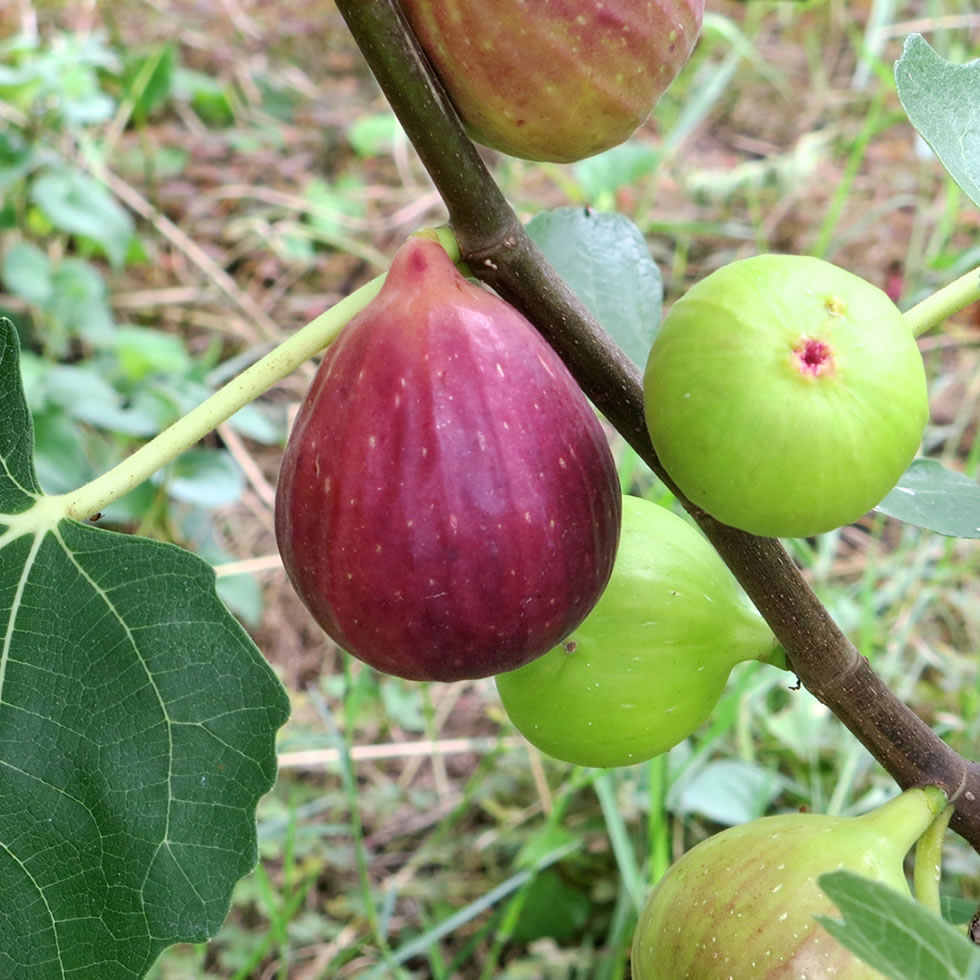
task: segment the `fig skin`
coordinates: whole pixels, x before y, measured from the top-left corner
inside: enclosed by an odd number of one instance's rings
[[[643,122],[688,59],[701,29],[704,0],[508,0],[399,0],[402,9],[474,141],[522,159],[571,163],[625,142]]]
[[[690,501],[725,524],[765,537],[809,537],[854,522],[876,506],[895,485],[916,454],[929,413],[924,365],[909,324],[885,293],[854,274],[815,257],[771,254],[740,260],[720,268],[696,284],[672,306],[653,343],[644,376],[646,418],[653,444],[666,471]]]
[[[621,495],[615,466],[602,426],[564,364],[524,316],[490,292],[464,279],[438,243],[413,237],[397,252],[381,292],[329,348],[298,414],[283,457],[276,500],[276,538],[290,581],[321,627],[345,650],[381,671],[409,679],[448,681],[479,678],[515,668],[546,652],[577,626],[596,602],[611,574],[620,529]]]
[[[720,698],[734,664],[753,658],[783,665],[785,656],[760,614],[755,610],[715,550],[689,523],[665,508],[641,498],[625,496],[621,538],[610,582],[590,614],[560,645],[525,666],[495,678],[499,695],[510,720],[533,745],[551,756],[578,765],[597,767],[630,766],[662,753],[686,738],[707,719]]]
[[[686,852],[661,878],[641,912],[632,947],[632,967],[634,980],[831,980],[872,980],[882,975],[844,948],[813,918],[814,914],[840,918],[836,906],[817,884],[819,875],[843,868],[889,885],[906,896],[911,895],[903,868],[904,856],[942,809],[946,798],[934,787],[910,789],[860,818],[794,813],[766,817],[722,831]]]

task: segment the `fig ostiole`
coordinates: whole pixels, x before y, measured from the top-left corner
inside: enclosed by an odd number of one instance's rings
[[[495,295],[462,277],[438,243],[413,237],[397,252],[380,293],[342,332],[327,351],[296,418],[282,462],[276,501],[276,539],[290,581],[319,624],[341,647],[377,669],[409,679],[449,681],[487,676],[518,667],[548,650],[574,629],[596,602],[611,573],[619,533],[621,498],[616,470],[602,425],[566,367],[528,320]]]
[[[523,159],[560,162],[574,162],[626,141],[647,118],[657,101],[689,58],[701,27],[705,0],[569,0],[528,3],[517,0],[400,0],[401,6],[423,50],[434,67],[471,136],[479,143]]]
[[[877,505],[894,486],[916,454],[929,413],[923,362],[907,321],[886,294],[865,280],[825,261],[805,256],[763,255],[728,264],[694,285],[669,311],[652,345],[644,378],[646,418],[655,449],[668,474],[690,501],[721,521],[754,534],[772,537],[807,537],[854,522]]]
[[[817,878],[827,872],[844,869],[881,882],[906,895],[911,895],[902,864],[906,854],[943,808],[946,796],[936,787],[912,788],[875,810],[858,817],[795,813],[765,817],[722,831],[695,846],[670,867],[654,889],[641,912],[632,947],[632,969],[635,980],[707,980],[801,978],[848,980],[870,980],[881,975],[838,943],[813,917],[820,914],[838,918],[837,908],[819,886]]]
[[[784,665],[784,652],[716,552],[694,527],[668,509],[641,498],[626,496],[623,501],[622,535],[610,582],[594,608],[579,626],[546,655],[495,680],[507,716],[530,742],[550,756],[575,764],[600,767],[632,765],[660,754],[687,737],[708,718],[723,690],[734,664],[755,658]]]

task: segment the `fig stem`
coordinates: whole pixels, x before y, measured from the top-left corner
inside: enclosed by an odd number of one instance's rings
[[[941,875],[943,844],[949,822],[954,810],[953,806],[947,806],[935,818],[916,844],[913,877],[916,898],[919,902],[937,915],[941,915],[939,886]]]
[[[903,857],[927,830],[946,805],[948,797],[940,787],[930,785],[908,789],[884,804],[858,818],[865,826],[871,826],[891,843]]]
[[[670,489],[677,491],[659,462],[646,428],[641,375],[540,254],[487,170],[420,49],[395,0],[335,0],[373,74],[446,204],[463,259],[474,273],[532,321],[561,356],[588,397]],[[790,666],[810,692],[829,707],[902,787],[937,784],[957,803],[951,825],[980,852],[980,765],[959,755],[889,689],[833,621],[779,540],[756,537],[721,524],[677,494],[748,594],[786,650]]]
[[[221,388],[195,408],[113,468],[77,490],[49,498],[46,506],[62,509],[65,516],[82,521],[100,512],[154,474],[159,469],[188,449],[239,410],[331,343],[341,329],[377,295],[386,276],[381,274],[317,317]]]
[[[949,317],[980,299],[980,267],[976,267],[912,307],[903,314],[913,333],[917,337],[940,324]]]

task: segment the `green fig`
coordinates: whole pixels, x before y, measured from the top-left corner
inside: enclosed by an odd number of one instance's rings
[[[483,677],[520,666],[551,648],[575,628],[596,602],[611,573],[619,533],[621,497],[615,466],[602,425],[568,370],[531,323],[497,296],[462,277],[439,244],[413,237],[398,252],[379,295],[347,325],[325,355],[294,424],[282,462],[276,500],[276,538],[289,579],[319,624],[344,649],[380,670],[410,679],[447,681]]]
[[[935,787],[911,788],[877,809],[859,817],[839,817],[805,813],[793,813],[762,818],[723,831],[698,844],[675,863],[655,887],[641,913],[632,948],[633,980],[871,980],[881,975],[844,948],[814,918],[815,914],[837,917],[837,908],[816,882],[820,875],[842,868],[886,884],[905,895],[911,894],[902,865],[905,855],[946,804],[944,794]]]
[[[704,0],[507,0],[399,0],[404,13],[472,137],[478,142],[523,159],[564,162],[576,161],[626,141],[644,120],[690,56],[701,27]]]
[[[917,451],[929,413],[923,361],[908,323],[885,293],[855,275],[815,257],[764,254],[724,266],[693,286],[668,312],[650,352],[644,380],[646,417],[653,444],[668,474],[689,500],[725,524],[765,537],[807,537],[851,523],[876,506],[898,481]]]
[[[625,496],[620,543],[610,582],[593,610],[562,643],[530,664],[495,678],[507,716],[532,744],[555,758],[581,765],[604,767],[629,765],[651,758],[683,740],[706,720],[722,693],[733,665],[748,659],[783,659],[769,627],[750,603],[716,552],[695,528],[674,513],[645,499]]]

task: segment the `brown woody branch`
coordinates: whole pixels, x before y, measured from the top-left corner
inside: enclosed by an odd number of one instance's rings
[[[551,268],[528,236],[487,170],[404,21],[396,0],[335,0],[380,85],[445,202],[463,257],[473,272],[529,317],[563,358],[588,396],[651,468],[675,492],[743,586],[787,651],[789,662],[803,684],[841,720],[902,787],[929,784],[940,785],[957,804],[952,826],[980,852],[980,765],[958,755],[890,691],[834,623],[778,540],[756,537],[717,522],[679,494],[658,461],[644,422],[642,384],[637,370]]]

